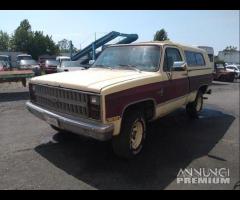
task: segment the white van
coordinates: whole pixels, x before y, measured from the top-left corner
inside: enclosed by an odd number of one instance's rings
[[[62,61],[69,61],[72,59],[70,57],[66,56],[57,56],[56,58],[57,62],[58,60],[60,64]]]

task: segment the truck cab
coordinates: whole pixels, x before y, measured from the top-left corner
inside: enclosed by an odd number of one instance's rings
[[[28,110],[36,116],[50,124],[55,129],[59,131],[69,131],[81,135],[99,140],[111,140],[114,152],[119,156],[126,158],[132,158],[139,154],[143,148],[147,133],[147,122],[160,118],[184,106],[190,118],[197,119],[203,107],[203,96],[210,93],[209,87],[213,78],[213,68],[210,62],[206,51],[201,49],[188,46],[169,41],[161,42],[157,41],[155,42],[146,42],[123,45],[112,45],[107,47],[100,55],[89,69],[72,72],[64,72],[35,78],[31,79],[29,86],[31,100],[26,105]]]
[[[0,61],[5,64],[8,69],[12,67],[11,62],[11,57],[8,55],[0,55]]]
[[[27,54],[19,54],[21,55],[17,55],[16,61],[18,67],[19,65],[21,60],[32,60],[33,59],[31,55]]]

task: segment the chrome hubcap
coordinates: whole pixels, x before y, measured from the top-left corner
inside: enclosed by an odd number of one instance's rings
[[[134,150],[138,148],[141,143],[143,137],[144,127],[143,129],[143,124],[139,121],[135,121],[135,123],[133,125],[131,135],[131,146],[133,150],[134,148]]]

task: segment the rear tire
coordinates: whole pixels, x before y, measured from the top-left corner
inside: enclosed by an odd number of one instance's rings
[[[134,157],[140,153],[143,147],[146,135],[146,122],[143,113],[137,110],[132,110],[134,111],[128,112],[126,113],[122,123],[121,131],[119,135],[113,137],[112,141],[112,145],[114,153],[119,156],[123,158],[130,159]]]
[[[186,111],[189,117],[195,119],[197,119],[199,115],[199,113],[202,109],[203,105],[203,95],[202,91],[199,90],[196,97],[195,101],[187,104],[186,107]]]
[[[233,75],[229,77],[229,82],[234,82],[235,78],[235,77],[234,73]]]

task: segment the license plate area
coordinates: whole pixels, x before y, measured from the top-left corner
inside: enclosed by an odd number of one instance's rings
[[[52,117],[46,116],[45,115],[46,122],[56,127],[59,127],[59,123],[57,119]]]

